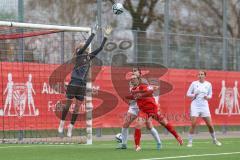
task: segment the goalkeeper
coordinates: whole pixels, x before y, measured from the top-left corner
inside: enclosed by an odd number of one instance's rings
[[[88,53],[88,49],[87,49],[93,39],[95,35],[93,32],[83,46],[78,46],[74,53],[76,57],[76,60],[75,65],[71,74],[71,79],[67,87],[66,92],[66,97],[67,99],[66,104],[63,108],[63,109],[59,126],[58,131],[61,134],[63,134],[64,126],[66,117],[73,100],[74,98],[76,101],[75,106],[72,115],[70,124],[68,125],[68,129],[67,136],[70,137],[72,136],[72,130],[77,119],[79,110],[79,106],[83,103],[84,103],[84,98],[86,94],[86,86],[88,73],[90,66],[90,62],[103,48],[106,42],[108,37],[111,33],[112,32],[112,28],[113,27],[109,26],[104,29],[104,38],[99,48],[98,48],[94,51],[90,53]]]

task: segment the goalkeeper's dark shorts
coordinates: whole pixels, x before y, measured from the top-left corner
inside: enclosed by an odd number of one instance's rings
[[[67,87],[66,93],[66,97],[69,99],[71,99],[75,98],[81,101],[83,101],[86,94],[86,82],[77,80],[71,80]]]

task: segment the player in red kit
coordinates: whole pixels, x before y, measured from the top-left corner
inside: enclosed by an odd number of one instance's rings
[[[165,127],[177,140],[180,145],[183,145],[183,141],[182,139],[175,130],[173,126],[169,123],[165,117],[158,113],[158,106],[153,96],[153,87],[150,85],[143,83],[141,83],[141,78],[135,75],[132,75],[131,80],[134,86],[131,90],[131,94],[130,96],[126,96],[127,99],[132,100],[136,100],[139,108],[142,112],[146,113],[147,117],[150,118],[150,117],[154,119],[159,123]]]
[[[157,130],[155,128],[152,123],[152,118],[150,117],[148,118],[145,113],[139,110],[139,107],[138,110],[138,116],[136,120],[136,123],[134,131],[134,139],[135,147],[136,151],[140,151],[141,149],[140,141],[141,139],[141,128],[145,126],[150,132],[154,138],[157,143],[157,149],[160,150],[162,145],[161,144],[161,140]],[[140,68],[138,67],[134,67],[132,71],[132,74],[135,75],[141,79],[141,83],[148,84],[149,84],[148,80],[142,77],[142,72]],[[159,89],[158,86],[156,86],[150,85],[153,86],[154,91],[154,95],[156,103],[158,104],[158,94],[156,94],[158,89]],[[137,103],[136,100],[130,100],[133,101],[136,103]],[[135,85],[131,85],[133,86],[130,89],[131,92],[131,89]],[[136,105],[137,107],[137,104]]]
[[[125,118],[124,119],[124,123],[122,129],[122,133],[121,131],[122,138],[121,142],[117,148],[118,149],[126,149],[127,147],[128,133],[128,129],[131,123],[136,119],[136,123],[135,127],[134,136],[135,147],[136,151],[140,151],[141,149],[140,143],[141,135],[141,130],[142,126],[146,125],[147,128],[150,132],[154,138],[157,143],[157,149],[160,150],[161,148],[161,141],[159,135],[157,131],[152,124],[151,117],[149,118],[147,118],[146,114],[142,112],[140,114],[139,111],[140,111],[138,106],[136,100],[130,100],[129,103],[129,108]],[[131,73],[137,76],[141,76],[141,72],[139,68],[138,67],[134,67]],[[141,83],[148,83],[146,79],[141,78]],[[131,91],[133,86],[130,80],[129,86],[129,90]]]

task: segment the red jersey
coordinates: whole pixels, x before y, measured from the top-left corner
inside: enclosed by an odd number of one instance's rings
[[[152,94],[145,97],[141,97],[137,99],[137,102],[139,109],[146,113],[157,113],[158,107]],[[141,84],[137,86],[132,88],[131,91],[131,92],[133,95],[139,93],[145,93],[151,91],[153,91],[153,87],[147,84]]]

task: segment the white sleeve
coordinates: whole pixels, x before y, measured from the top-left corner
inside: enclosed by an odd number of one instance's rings
[[[148,85],[147,89],[149,90],[153,90],[153,86],[152,85]]]
[[[130,80],[129,85],[129,91],[130,93],[132,89],[133,87],[133,86]]]
[[[194,83],[192,82],[187,92],[187,97],[193,98],[195,96],[194,91]]]
[[[210,82],[209,84],[207,96],[208,99],[211,99],[212,97],[212,86]]]

